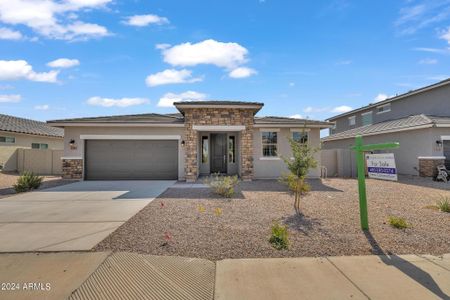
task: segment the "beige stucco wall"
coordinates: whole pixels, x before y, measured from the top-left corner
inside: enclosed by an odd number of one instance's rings
[[[10,132],[0,131],[0,136],[16,137],[15,143],[11,144],[5,143],[0,143],[0,165],[3,165],[3,171],[17,171],[17,149],[22,148],[27,149],[31,149],[31,143],[44,143],[48,144],[49,149],[59,150],[63,150],[63,139],[61,138],[40,136],[15,133]]]
[[[273,127],[261,128],[254,128],[253,136],[254,176],[257,179],[279,178],[282,173],[287,171],[285,164],[281,157],[291,157],[292,154],[289,143],[289,137],[292,137],[291,128],[279,128],[272,126]],[[278,157],[268,159],[263,157],[262,152],[262,140],[261,131],[271,131],[271,129],[279,130],[277,144]],[[320,148],[320,129],[316,128],[307,128],[309,136],[308,139],[311,147]],[[318,162],[318,167],[310,171],[309,177],[320,177],[320,152],[316,152],[315,157]],[[302,132],[303,128],[294,128]]]
[[[184,127],[127,127],[123,126],[111,127],[105,127],[95,126],[85,127],[81,126],[79,127],[65,127],[64,149],[64,153],[63,157],[84,159],[84,141],[80,139],[80,135],[163,135],[177,135],[181,136],[178,147],[179,151],[178,160],[178,175],[180,180],[184,178],[184,149],[181,145],[181,140],[184,140]],[[69,143],[71,139],[75,140],[76,149],[70,149]]]
[[[441,139],[441,136],[450,136],[450,128],[429,128],[427,129],[411,130],[379,135],[367,136],[363,138],[365,144],[369,144],[391,142],[400,142],[400,148],[387,151],[386,152],[394,153],[399,174],[412,175],[419,175],[419,167],[418,156],[443,156],[443,148],[437,146],[436,141]],[[325,149],[349,149],[354,143],[354,138],[346,139],[324,142],[322,146]]]

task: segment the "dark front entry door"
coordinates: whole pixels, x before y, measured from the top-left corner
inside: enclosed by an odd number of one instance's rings
[[[444,146],[443,150],[444,150],[445,161],[445,165],[447,169],[450,169],[450,140],[444,140]]]
[[[227,135],[225,134],[211,134],[211,164],[210,168],[212,173],[227,173],[227,154],[226,156],[227,145],[226,141]]]

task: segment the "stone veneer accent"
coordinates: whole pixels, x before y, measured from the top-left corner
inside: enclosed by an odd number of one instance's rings
[[[422,177],[433,177],[437,175],[437,166],[440,165],[444,165],[445,163],[445,158],[441,157],[419,157],[419,175]]]
[[[62,177],[65,179],[82,179],[83,173],[83,160],[81,159],[63,159],[62,162]]]
[[[185,126],[185,173],[186,181],[195,181],[198,177],[198,154],[200,150],[198,148],[198,132],[193,129],[193,125],[244,125],[246,129],[240,132],[240,175],[243,180],[251,180],[253,176],[253,130],[255,109],[243,108],[184,108]]]

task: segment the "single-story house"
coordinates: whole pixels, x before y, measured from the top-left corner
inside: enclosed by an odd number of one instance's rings
[[[17,163],[18,159],[17,154],[17,149],[47,149],[62,150],[64,146],[63,138],[64,136],[64,129],[53,127],[43,122],[11,116],[10,115],[0,114],[0,170],[7,171],[17,171],[18,167]]]
[[[329,150],[337,149],[342,152],[342,149],[349,149],[354,143],[355,136],[362,135],[365,143],[400,142],[400,148],[387,151],[395,154],[397,173],[408,175],[433,176],[437,171],[436,166],[445,164],[450,170],[450,78],[440,82],[401,94],[392,97],[382,101],[373,103],[332,117],[326,120],[335,123],[330,129],[330,135],[322,139],[322,149]]]
[[[71,119],[48,121],[49,125],[62,127],[65,131],[63,165],[63,177],[91,180],[114,179],[173,179],[195,181],[199,176],[213,173],[238,174],[244,181],[256,178],[277,178],[286,169],[282,158],[291,156],[288,139],[291,137],[309,143],[314,147],[320,147],[320,129],[329,128],[332,124],[328,122],[280,117],[255,117],[256,113],[263,107],[263,103],[232,101],[191,101],[174,103],[180,113],[164,114],[143,114]],[[321,176],[318,168],[311,171],[310,176],[315,177]],[[318,153],[316,159],[321,160]]]

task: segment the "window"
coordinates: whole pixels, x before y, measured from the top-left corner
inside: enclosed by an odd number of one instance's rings
[[[276,157],[277,155],[277,132],[262,132],[262,153],[264,157]]]
[[[330,134],[333,134],[336,130],[337,127],[335,122],[330,129]]]
[[[356,116],[352,116],[348,118],[349,124],[349,126],[353,126],[356,125]]]
[[[293,140],[302,144],[307,143],[308,141],[308,132],[304,131],[295,131],[297,132],[293,132]]]
[[[12,137],[0,136],[0,143],[15,143],[15,137]]]
[[[48,149],[48,144],[40,143],[32,143],[32,147],[30,148],[35,149]]]
[[[228,162],[231,163],[235,163],[235,136],[229,136],[228,143]]]
[[[202,163],[208,163],[209,149],[208,136],[202,136]]]
[[[372,111],[371,111],[369,112],[368,112],[361,114],[362,118],[362,124],[363,126],[367,125],[371,125],[373,121],[372,118]]]
[[[377,113],[383,113],[391,111],[391,104],[389,103],[381,106],[379,106],[377,108]]]

